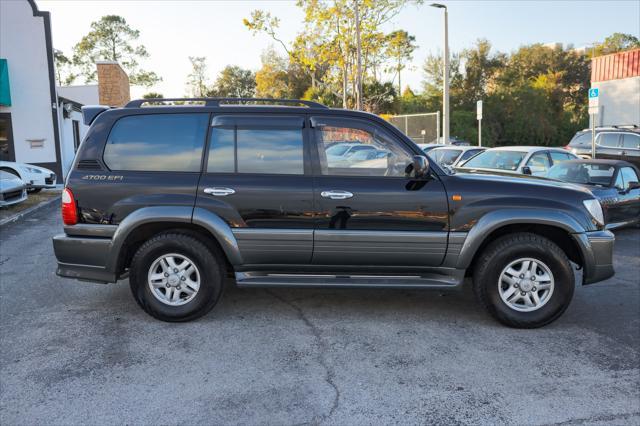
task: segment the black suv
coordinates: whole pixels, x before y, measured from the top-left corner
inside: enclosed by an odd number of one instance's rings
[[[107,283],[128,277],[134,298],[146,312],[164,321],[185,321],[199,317],[212,309],[222,294],[224,278],[230,275],[240,287],[360,287],[445,290],[461,288],[466,276],[472,276],[476,296],[494,317],[512,327],[538,327],[553,321],[565,311],[575,290],[572,262],[583,269],[583,285],[597,282],[613,276],[612,255],[614,235],[604,229],[602,209],[591,193],[576,186],[529,177],[449,172],[428,161],[422,150],[396,128],[372,113],[333,109],[308,101],[270,100],[271,105],[256,105],[264,100],[206,98],[193,105],[157,105],[168,100],[137,100],[122,108],[86,107],[82,110],[90,128],[79,149],[63,193],[64,233],[53,238],[59,276]],[[369,144],[378,155],[346,154],[340,145]]]
[[[634,164],[640,168],[640,129],[636,126],[614,126],[610,127],[599,127],[595,129],[596,137],[596,158],[601,159],[620,160],[627,161]],[[592,133],[590,129],[586,129],[576,133],[566,148],[582,158],[590,159],[592,155]]]

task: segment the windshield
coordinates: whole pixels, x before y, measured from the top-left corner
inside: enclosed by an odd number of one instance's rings
[[[615,170],[613,166],[603,164],[583,163],[561,163],[552,167],[547,174],[546,178],[554,179],[566,182],[591,185],[610,186]]]
[[[455,162],[462,152],[462,150],[450,149],[436,149],[429,152],[427,155],[439,164],[444,165],[451,165]]]
[[[472,158],[464,164],[464,168],[480,168],[515,171],[518,167],[525,156],[527,152],[499,150],[487,150]]]
[[[326,154],[335,156],[339,156],[344,154],[349,148],[349,145],[343,144],[336,144],[326,149]]]

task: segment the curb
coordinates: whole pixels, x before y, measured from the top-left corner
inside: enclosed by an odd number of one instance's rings
[[[36,205],[30,207],[8,218],[0,220],[0,226],[3,226],[7,224],[15,222],[19,220],[25,216],[29,215],[57,201],[59,202],[62,196],[57,196],[47,200],[43,201]]]

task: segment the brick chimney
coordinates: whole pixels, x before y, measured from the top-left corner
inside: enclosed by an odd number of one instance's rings
[[[130,90],[129,79],[126,73],[121,67],[118,62],[112,61],[100,61],[96,63],[97,67],[98,83],[99,101],[100,105],[106,105],[116,107],[124,106],[130,99]]]

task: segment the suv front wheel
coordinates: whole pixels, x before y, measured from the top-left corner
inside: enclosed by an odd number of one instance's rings
[[[539,235],[530,233],[517,233],[503,236],[488,245],[476,263],[473,279],[476,296],[492,316],[506,325],[519,328],[534,328],[543,326],[557,319],[568,307],[572,298],[575,286],[575,278],[571,264],[565,253],[553,242]]]
[[[172,322],[189,321],[204,315],[212,309],[220,298],[223,286],[223,261],[201,242],[192,236],[177,232],[167,232],[155,236],[144,243],[137,251],[132,261],[130,271],[130,287],[136,301],[147,313],[160,320]]]

